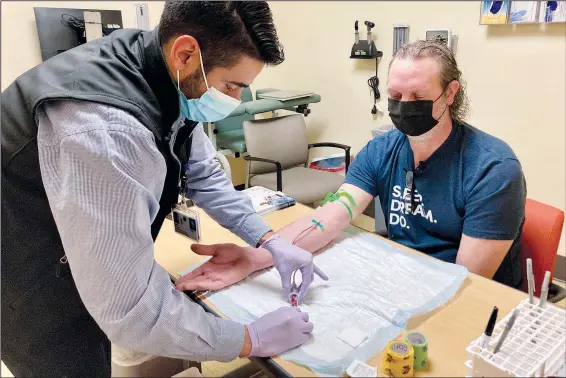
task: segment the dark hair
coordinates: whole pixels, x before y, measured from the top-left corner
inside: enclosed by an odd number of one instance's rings
[[[469,101],[466,91],[466,84],[462,77],[462,73],[459,68],[452,52],[447,46],[439,42],[423,40],[419,40],[414,42],[403,45],[395,52],[389,66],[389,68],[395,59],[416,59],[429,57],[435,59],[439,65],[441,86],[445,89],[451,81],[457,80],[460,83],[459,89],[455,96],[453,104],[450,107],[451,117],[458,122],[462,123],[467,117],[469,113]]]
[[[271,11],[266,1],[202,1],[168,0],[165,4],[159,26],[160,45],[167,43],[171,38],[183,35],[191,35],[197,40],[201,49],[205,69],[210,70],[215,67],[229,67],[233,64],[243,55],[259,60],[270,66],[274,66],[283,62],[284,58],[283,46],[279,42]]]

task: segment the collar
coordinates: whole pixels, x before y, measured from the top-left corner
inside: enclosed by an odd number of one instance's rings
[[[446,151],[450,151],[452,147],[459,139],[461,132],[461,125],[453,120],[452,123],[452,128],[450,133],[446,140],[433,152],[431,156],[426,159],[421,167],[419,172],[422,172],[438,159],[442,159]],[[407,146],[408,150],[408,159],[407,163],[409,167],[413,167],[413,170],[418,168],[414,166],[414,157],[412,149],[411,149],[408,137],[405,134],[405,142]]]
[[[164,58],[159,39],[159,31],[157,26],[154,30],[148,32],[144,32],[143,45],[144,52],[143,69],[143,74],[145,79],[151,88],[156,99],[159,104],[160,130],[164,136],[169,134],[174,123],[179,119],[180,113],[178,90],[168,70],[165,58]]]

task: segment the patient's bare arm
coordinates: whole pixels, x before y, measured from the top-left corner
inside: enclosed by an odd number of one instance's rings
[[[252,272],[272,266],[273,262],[271,254],[266,249],[249,247],[244,248],[233,244],[223,244],[210,246],[193,245],[192,250],[199,254],[213,256],[213,258],[191,273],[177,280],[176,287],[181,290],[216,290],[237,282],[243,279]],[[314,212],[291,223],[276,233],[288,241],[314,254],[323,248],[336,238],[339,234],[351,221],[350,213],[344,204],[334,201],[317,208]],[[371,195],[352,185],[345,184],[340,188],[351,195],[355,202],[355,206],[344,200],[350,207],[353,219],[363,212],[372,199]],[[320,226],[316,225],[313,220],[317,222]]]
[[[336,202],[332,202],[318,208],[310,215],[300,218],[277,232],[282,237],[286,240],[312,253],[315,253],[323,248],[336,238],[340,231],[346,227],[350,222],[350,216],[344,205]],[[248,251],[257,270],[263,269],[271,266],[273,262],[271,254],[262,248]],[[319,223],[324,229],[312,222],[314,220]]]
[[[327,245],[338,236],[341,231],[356,217],[361,214],[372,200],[372,196],[364,191],[355,186],[348,184],[343,184],[339,189],[350,194],[356,205],[351,204],[345,197],[343,201],[350,206],[352,217],[344,204],[338,201],[329,202],[323,206],[318,208],[310,215],[300,218],[281,229],[277,233],[286,240],[312,253],[316,253]],[[273,262],[270,254],[266,251],[260,248],[250,252],[257,271],[271,266]],[[313,220],[319,223],[321,226],[316,225]]]

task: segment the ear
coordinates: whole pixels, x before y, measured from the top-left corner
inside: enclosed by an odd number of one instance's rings
[[[452,105],[454,101],[455,96],[459,90],[460,86],[459,82],[456,80],[452,80],[448,85],[446,91],[446,101],[448,105]]]
[[[188,35],[184,35],[177,38],[172,44],[169,58],[172,68],[176,71],[180,71],[181,78],[189,75],[200,67],[200,59],[199,55],[200,51],[200,47],[197,41],[194,37]]]

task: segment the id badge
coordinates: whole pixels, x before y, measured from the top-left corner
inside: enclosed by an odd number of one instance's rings
[[[200,222],[199,218],[198,213],[194,211],[189,209],[185,204],[177,204],[172,210],[172,216],[174,224],[175,231],[188,237],[192,239],[197,242],[201,241],[200,240]]]

